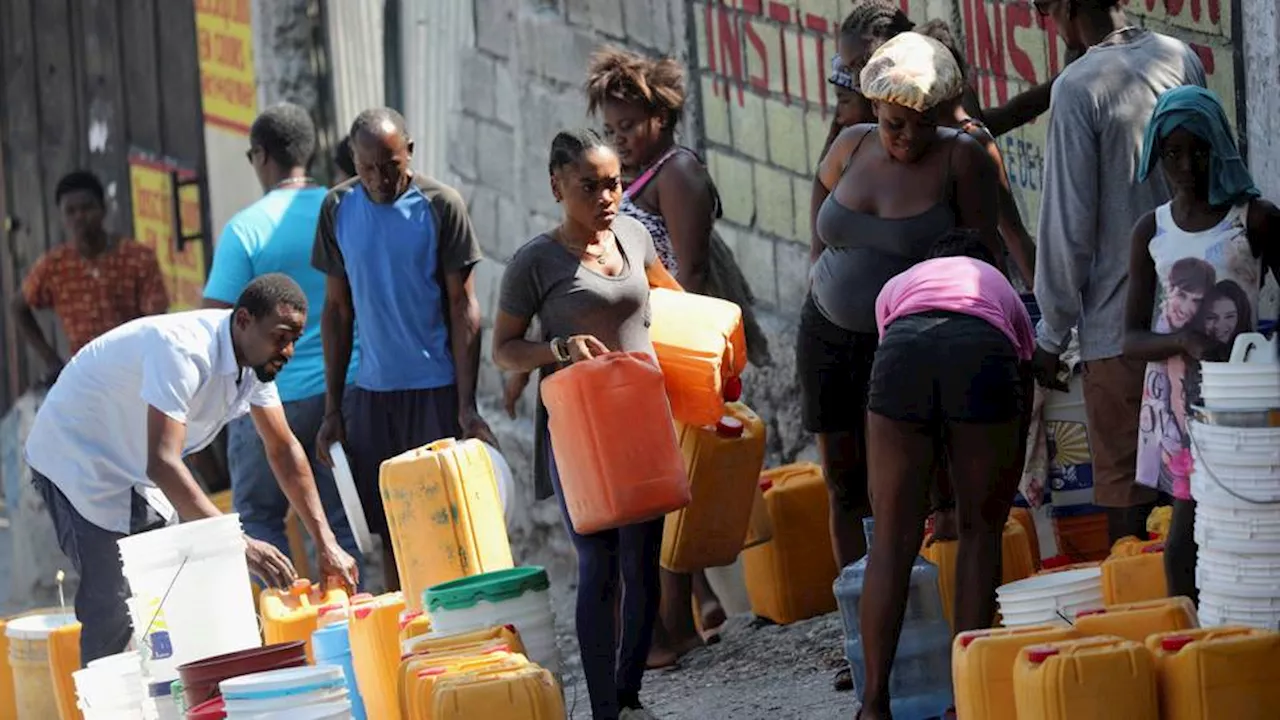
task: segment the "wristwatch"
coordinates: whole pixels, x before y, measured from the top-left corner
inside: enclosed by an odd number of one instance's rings
[[[571,358],[568,348],[566,339],[559,337],[555,337],[550,342],[550,348],[553,355],[557,361],[562,363],[569,362]]]

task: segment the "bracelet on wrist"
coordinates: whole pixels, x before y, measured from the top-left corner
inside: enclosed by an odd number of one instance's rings
[[[557,362],[568,362],[571,358],[567,346],[567,342],[564,338],[556,337],[550,341],[550,349]]]

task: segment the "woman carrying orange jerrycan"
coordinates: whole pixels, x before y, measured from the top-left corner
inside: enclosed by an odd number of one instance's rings
[[[648,330],[648,300],[650,285],[679,289],[658,258],[650,235],[639,222],[618,214],[622,194],[620,161],[615,153],[594,130],[561,131],[552,142],[549,165],[551,190],[564,211],[559,226],[529,241],[515,254],[503,277],[493,340],[495,362],[507,372],[520,373],[540,370],[542,381],[564,367],[616,351],[619,362],[635,362],[635,353],[654,358]],[[547,410],[538,402],[535,451],[536,497],[557,496],[580,563],[576,616],[578,637],[593,715],[597,720],[646,720],[653,717],[640,703],[639,694],[659,603],[659,559],[663,530],[663,517],[587,534],[578,533],[562,488],[550,436]],[[637,416],[629,418],[637,432],[601,438],[604,443],[641,443],[646,430]],[[539,341],[525,339],[535,316],[542,332]],[[616,632],[616,597],[622,587],[621,635]],[[601,395],[626,388],[598,387]],[[650,452],[648,447],[637,447],[632,454]],[[664,430],[674,437],[668,416]],[[595,441],[590,437],[581,437],[583,446]]]

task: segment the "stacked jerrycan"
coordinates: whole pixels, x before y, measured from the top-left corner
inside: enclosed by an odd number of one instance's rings
[[[1158,720],[1158,700],[1155,668],[1151,653],[1140,643],[1112,636],[1098,636],[1029,646],[1020,651],[1013,671],[1015,704],[1018,720]]]
[[[349,644],[358,690],[368,718],[380,720],[401,720],[396,675],[400,660],[399,619],[406,603],[400,593],[390,593],[352,607],[349,622]]]
[[[957,635],[952,646],[952,668],[957,718],[979,718],[983,720],[1019,720],[1015,705],[1013,674],[1015,661],[1023,648],[1061,640],[1073,639],[1079,636],[1073,628],[1065,626],[1038,625],[1018,628],[997,628],[968,631]]]
[[[289,589],[265,589],[259,597],[259,608],[262,621],[265,644],[273,644],[301,640],[307,643],[307,657],[312,663],[315,659],[311,643],[312,634],[319,628],[319,608],[334,604],[343,604],[348,601],[347,594],[342,588],[325,588],[314,586],[308,579],[297,579]]]
[[[1131,536],[1116,541],[1109,556],[1102,564],[1103,600],[1108,605],[1113,605],[1165,598],[1168,594],[1164,565],[1164,541],[1141,541]]]
[[[952,705],[951,650],[951,631],[944,615],[938,585],[938,570],[933,564],[918,556],[912,568],[907,606],[890,678],[893,689],[891,707],[894,717],[903,720],[922,720],[943,716]],[[868,557],[864,557],[844,569],[833,585],[844,627],[846,657],[851,667],[855,686],[861,694],[865,688],[866,672],[859,614]],[[874,519],[868,518],[863,521],[868,553],[872,547]]]
[[[673,416],[676,420],[698,426],[713,426],[724,414],[724,401],[736,401],[741,393],[741,375],[747,363],[746,344],[741,309],[733,303],[712,297],[664,289],[653,289],[650,294],[650,337],[662,370]]]
[[[1280,633],[1235,625],[1156,634],[1147,638],[1146,645],[1155,660],[1161,719],[1166,720],[1195,720],[1225,718],[1236,720],[1268,720],[1275,717],[1280,706]]]
[[[1002,534],[1002,585],[1030,577],[1036,571],[1034,555],[1031,548],[1033,540],[1028,535],[1023,524],[1011,515],[1007,521]],[[945,616],[949,624],[954,625],[953,617],[956,580],[956,565],[959,541],[936,541],[927,536],[920,553],[926,559],[937,567],[940,592]]]
[[[668,515],[665,521],[661,563],[664,568],[677,572],[689,572],[732,564],[744,546],[765,453],[765,426],[760,417],[744,404],[733,402],[726,405],[725,414],[713,428],[676,423],[680,444],[688,474],[691,496],[689,505]]]
[[[477,439],[458,441],[448,437],[384,461],[380,473],[380,489],[405,600],[410,609],[421,609],[421,593],[431,585],[484,572],[512,567],[513,561],[494,466],[485,444]]]
[[[686,506],[690,500],[689,483],[664,389],[663,373],[648,354],[641,353],[609,353],[562,368],[541,382],[541,395],[548,414],[553,450],[565,503],[576,533],[589,534],[658,518]]]
[[[1144,643],[1151,634],[1199,628],[1197,613],[1191,600],[1185,597],[1174,597],[1123,604],[1110,605],[1105,608],[1081,612],[1076,616],[1074,627],[1081,635],[1088,636],[1110,635]]]

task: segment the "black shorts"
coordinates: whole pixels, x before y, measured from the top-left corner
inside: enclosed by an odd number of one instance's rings
[[[876,354],[871,374],[868,405],[871,412],[894,420],[927,424],[958,422],[988,424],[1006,422],[1021,418],[1026,401],[1025,371],[1010,340],[998,329],[978,317],[953,312],[932,311],[899,318],[889,326]]]
[[[868,386],[876,353],[877,337],[875,333],[852,332],[836,325],[826,318],[809,296],[802,307],[797,339],[796,361],[801,393],[802,421],[805,430],[812,433],[862,432],[864,428]]]

